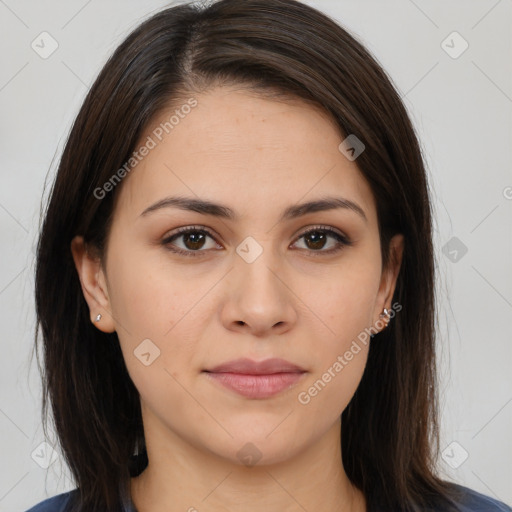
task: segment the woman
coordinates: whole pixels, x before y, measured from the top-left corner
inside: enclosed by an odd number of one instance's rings
[[[419,145],[403,104],[384,71],[358,41],[325,15],[295,0],[222,0],[203,10],[189,4],[166,9],[140,25],[117,49],[93,85],[76,120],[63,154],[38,245],[36,280],[37,313],[43,335],[45,411],[51,406],[59,441],[78,488],[37,505],[31,511],[218,511],[222,510],[471,511],[512,510],[504,504],[438,477],[435,468],[438,445],[434,323],[434,273],[429,192]]]

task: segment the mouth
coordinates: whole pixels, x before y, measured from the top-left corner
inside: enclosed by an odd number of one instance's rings
[[[243,358],[224,363],[207,370],[202,370],[209,379],[238,394],[253,399],[262,399],[272,397],[297,384],[307,372],[302,368],[285,360],[274,358],[258,362]]]

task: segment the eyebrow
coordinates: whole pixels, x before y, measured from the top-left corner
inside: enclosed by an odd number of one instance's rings
[[[229,207],[203,199],[175,196],[173,197],[167,197],[158,201],[145,209],[140,215],[141,217],[146,216],[151,213],[164,208],[177,208],[183,210],[196,212],[205,215],[209,215],[233,221],[238,219],[237,214]],[[367,218],[363,209],[356,203],[350,200],[340,197],[326,197],[320,199],[296,205],[292,205],[285,209],[279,221],[290,220],[315,212],[332,210],[337,209],[346,209],[355,212],[367,223]]]

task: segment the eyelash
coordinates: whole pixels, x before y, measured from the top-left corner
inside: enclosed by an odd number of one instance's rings
[[[189,226],[187,227],[179,228],[177,232],[163,239],[161,244],[164,246],[170,251],[174,253],[190,257],[201,257],[199,253],[204,253],[209,251],[201,250],[194,251],[190,250],[186,251],[172,246],[171,242],[183,235],[189,233],[202,233],[206,234],[216,241],[212,232],[207,228],[203,226]],[[314,226],[303,233],[296,239],[298,240],[313,232],[321,232],[335,238],[338,243],[337,247],[326,251],[322,250],[312,250],[304,249],[309,252],[310,252],[312,256],[331,255],[340,251],[346,246],[350,246],[354,243],[346,237],[326,226]]]

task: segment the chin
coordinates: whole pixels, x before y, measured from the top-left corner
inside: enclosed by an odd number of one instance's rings
[[[257,434],[251,435],[243,434],[238,436],[233,432],[234,438],[225,439],[221,445],[217,444],[209,448],[212,452],[230,462],[240,466],[249,468],[265,466],[269,466],[285,462],[296,455],[301,451],[300,446],[297,446],[297,438],[289,435],[283,437],[273,434],[267,435],[272,429]],[[289,440],[289,444],[285,442],[285,438]]]

